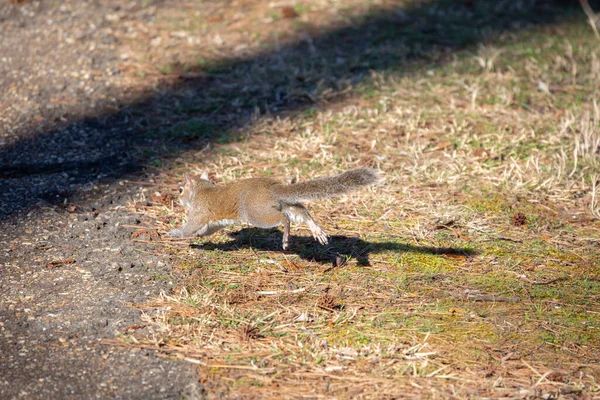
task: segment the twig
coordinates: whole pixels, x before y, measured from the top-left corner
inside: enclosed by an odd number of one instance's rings
[[[149,225],[136,225],[122,224],[118,226],[125,228],[140,229],[149,229],[156,230],[156,229]]]
[[[487,239],[482,240],[479,242],[487,242],[495,240],[500,240],[513,242],[517,243],[521,243],[524,242],[520,239],[516,239],[508,237],[502,236],[498,236]]]
[[[204,366],[207,366],[207,363],[203,361],[196,359],[188,357],[185,357],[184,360],[191,363]]]
[[[447,291],[448,294],[453,297],[462,300],[467,301],[471,300],[476,301],[504,302],[508,302],[513,303],[521,301],[518,297],[510,297],[490,295],[461,293],[451,292]]]
[[[547,376],[551,374],[554,371],[550,370],[549,370],[540,377],[538,381],[534,384],[534,388],[540,385],[544,380],[548,381],[547,378]],[[547,382],[550,383],[554,383],[552,382]]]
[[[140,343],[128,343],[121,340],[115,339],[104,339],[99,343],[107,345],[111,345],[130,348],[132,347],[153,350],[164,353],[171,354],[175,353],[178,354],[182,354],[188,356],[196,355],[196,352],[187,352],[182,349],[177,349],[161,348],[156,345],[152,344]],[[133,336],[129,337],[133,339]]]
[[[262,370],[254,366],[219,364],[210,364],[198,359],[187,356],[197,354],[194,352],[187,352],[181,349],[160,348],[155,345],[140,343],[128,343],[113,339],[105,339],[100,342],[100,344],[115,345],[123,347],[132,347],[153,350],[162,353],[183,355],[185,361],[199,365],[205,366],[208,368],[221,368],[238,369],[262,371],[266,371],[267,370]]]
[[[430,378],[436,375],[442,371],[450,367],[450,365],[445,365],[430,373],[425,377]]]
[[[335,312],[336,310],[332,308],[324,306],[325,305],[317,305],[317,307],[330,312]]]
[[[554,278],[547,281],[532,281],[532,284],[535,285],[547,285],[556,282],[568,279],[565,277],[556,277],[558,278]]]
[[[327,373],[313,372],[292,372],[293,376],[294,375],[305,377],[324,377],[336,380],[344,380],[358,382],[362,382],[366,381],[373,382],[387,382],[387,380],[381,379],[376,379],[369,377],[362,378],[346,376],[340,376],[332,374]]]
[[[516,272],[512,271],[507,271],[509,272],[516,275],[518,279],[527,283],[534,285],[546,285],[559,281],[565,280],[568,278],[564,277],[559,277],[547,280],[548,281],[535,281],[530,279],[524,274],[520,274]]]
[[[536,374],[540,377],[537,382],[533,385],[534,388],[540,385],[542,381],[546,380],[549,383],[553,383],[555,382],[548,381],[547,376],[551,374],[554,371],[550,370],[543,374],[542,374],[532,366],[523,359],[522,358],[522,363],[524,364]]]
[[[73,264],[77,261],[74,258],[70,257],[69,258],[61,260],[57,260],[51,261],[46,264],[46,268],[52,269],[64,266],[65,265]]]
[[[300,289],[291,290],[287,290],[261,291],[257,291],[256,294],[265,296],[268,295],[290,294],[294,294],[303,292],[307,289],[305,288],[298,288]]]
[[[282,272],[287,273],[288,271],[282,264],[274,260],[268,259],[260,259],[259,262],[262,263],[272,264],[277,266]]]
[[[156,183],[137,181],[125,180],[124,183],[131,184],[160,187],[169,188],[177,188],[180,186],[173,184],[168,184],[160,183],[162,184]]]
[[[319,338],[319,337],[304,326],[301,326],[300,329],[304,332],[308,334],[321,343],[321,346],[326,350],[328,350],[328,344],[326,340]]]
[[[237,369],[259,371],[266,373],[274,372],[274,369],[261,369],[257,367],[253,366],[238,365],[220,364],[206,364],[207,369],[208,368],[216,368]]]
[[[593,30],[596,37],[600,40],[600,34],[598,31],[596,22],[597,18],[594,12],[589,4],[589,0],[580,0],[580,3],[583,9],[589,20],[589,24],[590,24]]]
[[[177,240],[178,239],[161,240],[159,239],[153,240],[131,239],[132,242],[136,242],[150,244],[157,245],[155,244],[160,244],[170,246],[178,246],[182,245],[189,246],[191,245],[187,242],[183,242],[183,239]]]

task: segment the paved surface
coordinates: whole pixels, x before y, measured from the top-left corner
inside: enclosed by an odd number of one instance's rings
[[[143,326],[139,311],[131,306],[172,288],[177,277],[172,275],[168,261],[149,254],[151,249],[133,245],[130,240],[131,229],[120,227],[125,224],[135,226],[140,220],[118,207],[121,200],[125,201],[127,193],[116,193],[109,189],[112,204],[93,203],[89,208],[72,213],[57,206],[45,206],[13,219],[4,220],[0,237],[0,388],[0,398],[181,398],[183,392],[201,394],[197,373],[191,364],[159,358],[151,352],[102,344],[102,339],[112,338],[118,333]]]
[[[16,5],[0,0],[0,192],[0,399],[82,399],[97,398],[170,399],[203,397],[195,366],[184,362],[163,359],[150,351],[105,345],[102,340],[141,326],[140,311],[131,306],[171,288],[176,280],[168,259],[150,255],[152,249],[131,243],[131,229],[122,226],[140,224],[138,216],[128,213],[123,206],[141,189],[133,185],[120,185],[114,178],[134,169],[129,152],[131,147],[126,126],[109,119],[87,117],[112,112],[119,107],[117,80],[119,74],[116,38],[112,34],[112,22],[125,12],[133,18],[152,19],[153,7],[141,7],[141,1],[62,1],[60,5],[47,1],[35,1]]]

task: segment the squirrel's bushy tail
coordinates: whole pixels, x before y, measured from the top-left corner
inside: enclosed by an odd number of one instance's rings
[[[357,168],[332,177],[321,178],[289,185],[283,185],[275,187],[274,191],[278,197],[282,200],[294,202],[295,201],[320,199],[337,196],[357,189],[362,186],[368,186],[378,182],[379,178],[375,171],[369,168]]]

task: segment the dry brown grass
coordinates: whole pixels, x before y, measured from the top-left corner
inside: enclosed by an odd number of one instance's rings
[[[570,207],[582,222],[590,215],[588,205],[574,201],[572,194],[585,190],[585,180],[569,181],[567,172],[542,171],[536,176],[520,171],[518,176],[536,180],[532,184],[515,179],[503,181],[502,197],[481,189],[498,186],[497,171],[508,166],[482,172],[481,155],[444,149],[430,151],[418,142],[428,135],[418,130],[407,144],[407,155],[393,160],[385,150],[398,151],[381,143],[390,139],[383,127],[373,140],[373,125],[384,126],[376,109],[350,107],[336,114],[326,111],[295,126],[291,118],[258,123],[254,129],[272,131],[242,145],[223,145],[228,151],[196,166],[193,162],[182,164],[182,170],[210,170],[218,181],[229,181],[280,166],[275,174],[303,180],[317,175],[326,165],[333,172],[363,164],[361,157],[372,158],[387,179],[382,185],[362,192],[312,205],[311,211],[333,236],[333,248],[322,248],[310,240],[308,231],[294,231],[291,253],[278,252],[279,234],[245,231],[232,242],[228,232],[198,242],[213,242],[191,250],[186,242],[163,240],[155,245],[179,258],[184,269],[194,271],[181,290],[144,306],[146,322],[156,328],[153,337],[137,340],[205,364],[198,368],[209,393],[248,397],[296,397],[300,394],[328,397],[428,397],[525,397],[543,393],[578,393],[592,389],[598,372],[591,361],[598,342],[596,322],[592,322],[589,344],[567,341],[557,346],[538,338],[545,333],[579,328],[544,323],[542,315],[525,317],[531,310],[567,307],[570,312],[597,322],[595,295],[533,295],[528,291],[539,283],[566,276],[566,283],[550,283],[566,289],[575,280],[599,279],[596,244],[597,224],[588,219],[579,225],[555,224],[565,214],[559,207]],[[138,208],[145,200],[131,206],[149,213],[162,236],[181,217],[181,210],[160,204]],[[469,293],[474,300],[516,296],[518,303],[471,303],[453,299],[453,293]],[[523,210],[535,220],[515,226],[510,219],[511,209]],[[328,133],[322,125],[335,118],[343,131],[352,123],[352,131]],[[341,139],[356,146],[347,148],[348,159],[335,162]],[[445,247],[474,249],[481,255],[443,254]],[[290,153],[312,168],[290,166]],[[510,160],[524,170],[532,163],[528,160]],[[361,266],[362,252],[369,253],[369,267]],[[404,123],[419,125],[402,111]],[[461,192],[447,192],[452,187],[470,188]],[[341,256],[349,261],[340,267],[336,259]],[[552,177],[556,185],[539,185]],[[432,247],[431,254],[420,252],[421,247]],[[393,109],[382,118],[395,118]]]
[[[579,29],[580,23],[569,21],[548,31],[524,33],[522,40],[502,39],[465,52],[442,66],[426,64],[414,72],[371,70],[369,80],[348,88],[344,102],[330,103],[340,93],[313,91],[318,107],[273,115],[255,114],[251,123],[235,133],[241,140],[208,146],[182,154],[168,169],[157,170],[153,178],[157,185],[142,192],[129,208],[143,215],[161,237],[133,239],[153,244],[156,252],[169,254],[187,277],[176,290],[139,307],[153,332],[144,338],[131,331],[123,334],[123,345],[141,346],[197,364],[203,384],[212,397],[275,398],[536,398],[592,398],[598,394],[600,335],[600,250],[600,189],[600,108],[597,103],[598,49],[591,32]],[[318,246],[303,227],[294,228],[290,252],[279,251],[281,233],[236,226],[212,237],[190,241],[168,240],[165,233],[183,218],[183,211],[171,201],[183,173],[207,171],[217,183],[257,175],[273,175],[285,180],[309,179],[367,164],[379,170],[386,180],[374,188],[310,205],[311,212],[333,237],[331,246]],[[260,40],[249,41],[240,33],[262,18],[274,18],[266,5],[247,1],[248,13],[236,19],[236,9],[213,3],[201,10],[191,5],[165,14],[187,26],[189,12],[216,43],[207,59],[233,58],[258,51]],[[312,21],[314,32],[347,22],[370,7],[359,0],[342,5],[306,0],[298,18]],[[189,54],[165,15],[152,28],[164,60]],[[268,23],[255,34],[262,38],[279,32],[286,41],[304,36],[292,17]],[[576,37],[589,45],[575,48],[566,38]],[[142,51],[137,62],[152,70]],[[209,22],[208,12],[223,20]]]

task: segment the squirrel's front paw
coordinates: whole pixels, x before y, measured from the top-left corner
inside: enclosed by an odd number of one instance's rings
[[[168,233],[171,238],[180,238],[184,237],[183,232],[182,230],[178,229],[173,229],[168,232]]]

